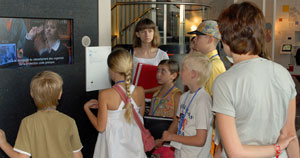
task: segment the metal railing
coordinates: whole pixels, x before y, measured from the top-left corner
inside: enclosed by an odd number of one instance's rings
[[[175,34],[178,35],[179,40],[179,44],[184,44],[185,34],[185,14],[188,12],[202,12],[202,19],[208,19],[211,6],[201,3],[196,3],[174,2],[161,2],[137,1],[135,2],[117,2],[113,5],[111,9],[112,13],[112,45],[121,44],[131,44],[133,31],[135,25],[138,20],[145,17],[150,16],[152,20],[156,22],[155,18],[156,19],[160,19],[163,23],[162,30],[159,31],[163,33],[162,40],[165,45],[167,42],[167,21],[168,23],[167,15],[168,11],[167,5],[171,11],[170,6],[178,10],[179,15],[179,19],[180,19],[177,31]],[[157,12],[158,11],[162,10],[159,6],[163,6],[163,19],[158,17]]]

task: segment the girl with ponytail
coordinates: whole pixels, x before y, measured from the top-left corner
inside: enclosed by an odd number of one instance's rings
[[[136,110],[141,120],[145,109],[144,94],[144,89],[141,87],[136,87],[131,84],[132,69],[133,67],[132,56],[124,49],[115,49],[108,57],[107,62],[109,69],[109,74],[111,79],[124,90],[129,101],[125,106],[125,104],[116,90],[112,88],[106,89],[99,91],[98,100],[93,99],[84,104],[84,109],[91,123],[99,132],[99,133],[94,152],[94,158],[120,158],[118,157],[127,158],[146,158],[140,130],[133,117],[133,110]],[[91,110],[98,108],[98,113],[96,117]]]

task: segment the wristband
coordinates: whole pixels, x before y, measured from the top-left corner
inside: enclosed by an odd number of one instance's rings
[[[278,144],[273,144],[275,145],[276,153],[276,158],[279,158],[280,152],[281,154],[280,145]]]

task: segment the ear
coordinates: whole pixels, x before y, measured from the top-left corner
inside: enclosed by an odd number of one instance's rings
[[[198,71],[197,73],[194,69],[193,71],[192,69],[191,74],[192,79],[194,79],[198,77]]]
[[[171,73],[171,77],[173,81],[174,81],[174,80],[178,75],[177,71],[176,73],[175,71],[172,75]]]
[[[62,91],[60,91],[58,98],[58,100],[60,100],[62,95]]]
[[[139,39],[140,37],[139,32],[135,32],[136,35]]]
[[[33,97],[32,90],[31,92],[30,90],[30,94],[33,99]]]

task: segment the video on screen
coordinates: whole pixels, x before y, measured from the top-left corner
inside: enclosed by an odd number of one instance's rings
[[[0,18],[0,68],[28,67],[49,65],[72,64],[73,62],[73,51],[72,20],[68,19],[47,19],[25,18]]]

